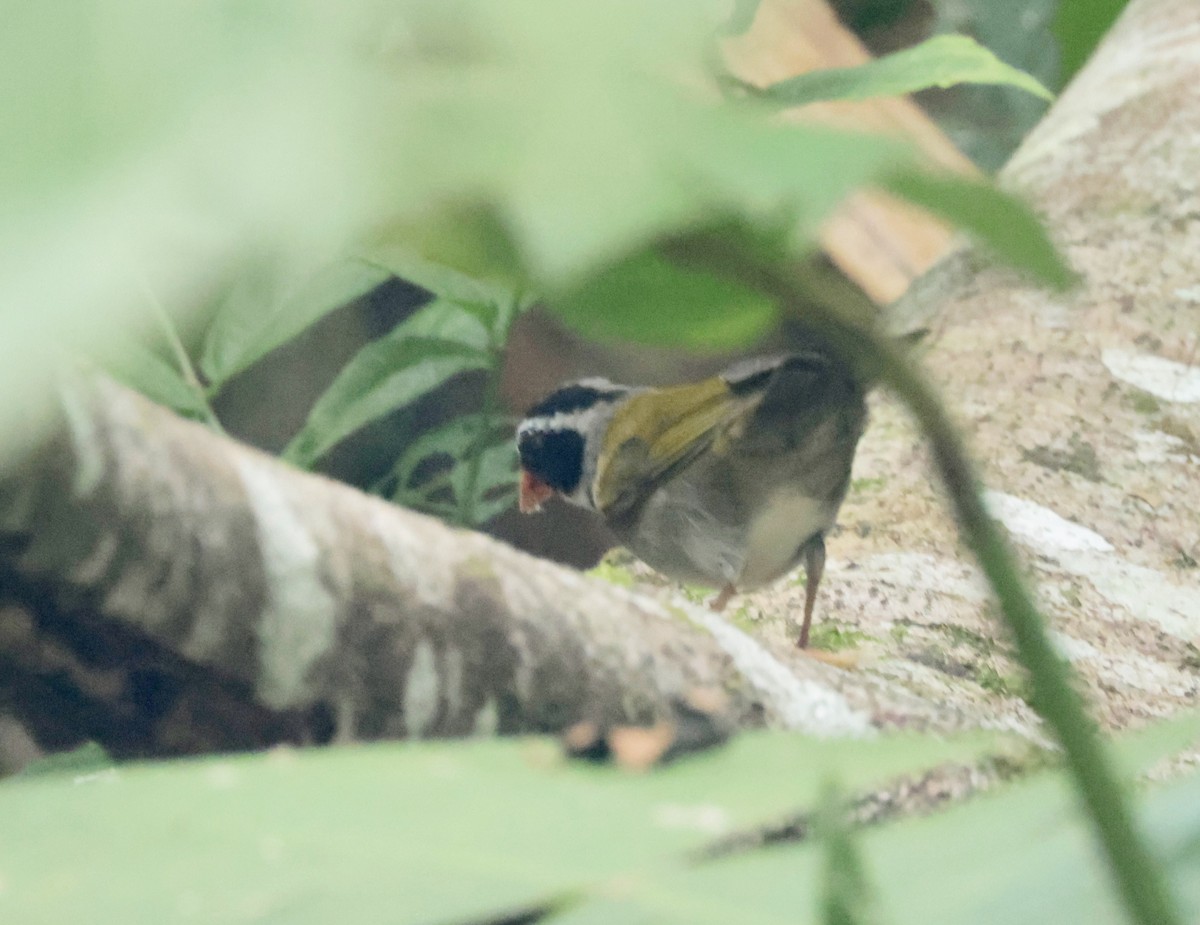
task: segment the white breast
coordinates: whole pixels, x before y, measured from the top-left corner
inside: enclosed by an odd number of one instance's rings
[[[799,547],[816,533],[829,529],[831,519],[828,507],[817,500],[796,492],[790,485],[776,491],[759,512],[751,526],[747,540],[744,566],[738,583],[739,587],[751,588],[773,581],[789,569],[794,561]]]

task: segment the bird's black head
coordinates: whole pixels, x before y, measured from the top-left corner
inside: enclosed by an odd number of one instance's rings
[[[534,431],[521,434],[518,439],[518,451],[522,469],[553,490],[562,494],[571,494],[578,486],[582,476],[583,465],[584,439],[583,434],[571,429],[551,431]]]
[[[583,504],[583,493],[578,492],[588,466],[588,439],[596,425],[608,419],[614,402],[627,394],[629,390],[601,379],[587,379],[561,386],[531,408],[517,429],[517,445],[522,472],[520,507],[524,511],[538,510],[542,501],[555,493]]]

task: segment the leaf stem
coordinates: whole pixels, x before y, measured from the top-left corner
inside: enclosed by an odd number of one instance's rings
[[[466,486],[457,516],[461,526],[473,527],[481,499],[479,488],[484,453],[488,445],[488,437],[493,427],[499,402],[499,383],[504,357],[504,349],[512,323],[518,313],[521,302],[520,293],[515,291],[506,312],[500,304],[496,305],[495,320],[489,331],[488,355],[490,360],[487,381],[479,417],[479,431],[470,447],[469,453]]]
[[[913,413],[929,443],[964,537],[987,577],[1016,642],[1019,658],[1033,679],[1033,705],[1053,731],[1063,749],[1068,768],[1089,815],[1130,918],[1140,925],[1183,925],[1162,874],[1137,827],[1127,796],[1106,750],[1071,682],[1069,666],[1055,654],[1042,620],[1021,577],[1013,551],[983,505],[977,477],[957,431],[933,388],[906,358],[898,345],[877,331],[847,322],[834,307],[810,299],[803,283],[775,261],[718,235],[699,235],[669,246],[668,255],[682,265],[701,268],[755,287],[784,306],[805,305],[805,315],[852,366],[887,385]]]
[[[139,275],[139,282],[165,339],[174,357],[181,376],[185,383],[195,394],[203,411],[206,423],[215,431],[223,435],[227,434],[217,417],[211,404],[208,392],[201,381],[198,374],[169,314],[145,278]]]

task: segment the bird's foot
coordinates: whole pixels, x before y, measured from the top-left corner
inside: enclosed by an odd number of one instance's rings
[[[860,658],[858,652],[854,650],[847,650],[831,651],[809,648],[800,648],[801,653],[814,660],[844,670],[853,670],[859,667]]]
[[[714,599],[709,604],[711,610],[715,612],[721,612],[727,605],[730,599],[735,595],[736,591],[735,587],[731,584],[726,584]]]

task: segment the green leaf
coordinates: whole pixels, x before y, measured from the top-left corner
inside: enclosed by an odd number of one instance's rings
[[[396,476],[404,483],[410,479],[421,462],[431,456],[444,454],[456,460],[465,457],[473,447],[486,447],[514,444],[513,429],[505,419],[476,414],[466,414],[458,417],[441,426],[426,433],[413,442],[400,458],[395,468]]]
[[[889,925],[1009,925],[1015,921],[1061,925],[1122,925],[1127,922],[1066,776],[1056,770],[977,798],[938,814],[866,830],[855,839],[856,850],[870,875],[871,893]],[[827,843],[816,841],[753,852],[684,869],[623,879],[619,884],[594,890],[597,897],[549,920],[556,925],[598,925],[613,922],[643,922],[658,925],[762,925],[823,923],[820,897],[829,877]],[[1139,819],[1155,844],[1191,921],[1200,913],[1200,774],[1193,774],[1182,782],[1143,795]],[[1125,762],[1144,769],[1167,742],[1179,743],[1198,722],[1196,714],[1119,740],[1116,750]]]
[[[512,287],[466,274],[452,267],[427,259],[415,252],[394,246],[380,246],[365,253],[362,259],[426,290],[438,298],[465,305],[497,305],[513,302]]]
[[[772,229],[787,227],[793,230],[793,248],[800,252],[812,246],[821,223],[851,191],[910,159],[906,147],[886,138],[766,121],[760,112],[727,107],[701,109],[661,100],[659,112],[637,113],[643,154],[636,159],[639,171],[620,182],[621,169],[597,160],[591,169],[607,174],[602,180],[576,164],[553,198],[541,190],[517,224],[539,282],[546,291],[558,291],[672,233],[722,223],[731,218],[753,222]],[[626,159],[630,154],[617,151],[608,157]],[[634,150],[632,140],[626,139],[622,151]],[[586,192],[574,186],[588,182]]]
[[[1058,289],[1068,288],[1077,280],[1051,241],[1040,221],[1027,205],[988,182],[909,171],[890,176],[883,184],[889,191],[944,218],[970,232],[987,246],[1002,260],[1014,267],[1028,272],[1038,280]]]
[[[1062,74],[1064,82],[1077,72],[1091,55],[1097,45],[1124,9],[1129,0],[1061,0],[1052,27],[1052,31],[1060,46]]]
[[[208,411],[205,397],[189,384],[183,377],[178,368],[151,350],[138,343],[131,341],[110,351],[111,358],[106,364],[106,368],[114,377],[152,400],[181,414],[196,418],[204,418]]]
[[[51,754],[30,763],[19,772],[21,777],[31,777],[52,774],[61,774],[79,777],[106,771],[115,766],[114,762],[101,745],[94,742],[87,742],[69,751]]]
[[[761,0],[734,0],[733,8],[722,30],[725,35],[732,36],[742,35],[749,31],[757,15]]]
[[[1115,757],[1126,774],[1131,778],[1152,768],[1159,762],[1200,744],[1200,710],[1192,709],[1166,720],[1161,720],[1134,732],[1122,735],[1115,750]]]
[[[1073,795],[1059,774],[1036,783],[1016,786],[929,818],[906,821],[863,833],[858,841],[880,907],[891,925],[1011,925],[1014,921],[1060,925],[1123,925],[1128,921],[1108,882],[1108,871],[1093,848],[1091,833],[1075,811]],[[624,877],[618,887],[596,890],[619,897],[595,899],[550,920],[555,925],[644,922],[659,925],[776,925],[781,922],[803,925],[825,922],[817,904],[823,875],[821,854],[812,844],[797,844],[654,876]],[[1188,922],[1200,912],[1200,774],[1148,798],[1140,816],[1167,865],[1170,881],[1183,901]]]
[[[513,507],[517,500],[517,491],[515,483],[505,488],[497,486],[486,496],[477,502],[474,519],[477,524],[483,524],[498,516]]]
[[[299,466],[308,466],[339,441],[362,426],[414,401],[461,372],[490,368],[489,332],[476,315],[452,303],[440,300],[426,306],[384,336],[365,346],[344,368],[316,402],[303,427],[284,450],[283,457]]]
[[[823,925],[867,925],[876,920],[873,910],[873,892],[848,815],[846,805],[835,787],[831,786],[814,818],[814,832],[824,856],[823,887],[821,900]]]
[[[1059,89],[1058,45],[1049,29],[1060,0],[960,0],[950,3],[935,3],[932,21],[928,23],[929,34],[958,33],[972,36],[1003,61],[1030,74],[1052,90]],[[992,85],[963,85],[930,101],[933,116],[955,144],[987,173],[999,169],[1033,126],[1042,118],[1046,109],[1043,99],[1013,87]]]
[[[679,268],[653,252],[641,252],[608,267],[550,304],[550,308],[572,326],[592,337],[701,348],[746,345],[767,332],[778,315],[775,305],[757,292],[720,278]]]
[[[240,277],[218,311],[206,335],[199,365],[211,383],[218,386],[300,333],[325,315],[367,294],[391,276],[388,270],[356,260],[344,260],[325,267],[297,284],[295,280],[282,281],[277,274],[264,271],[257,275],[246,274]]]
[[[459,416],[446,424],[424,434],[411,444],[394,467],[393,474],[397,484],[392,500],[406,505],[451,516],[463,522],[482,523],[511,506],[515,498],[517,459],[512,426],[506,419],[478,414]],[[446,457],[441,466],[434,466],[438,474],[431,485],[430,480],[414,485],[413,479],[421,465],[439,456]],[[432,498],[438,488],[448,488],[454,495],[454,503],[434,502]],[[472,458],[479,456],[475,484],[472,491]]]
[[[965,83],[1013,86],[1050,101],[1054,95],[1032,76],[1001,61],[990,51],[967,36],[941,34],[915,46],[855,67],[826,69],[807,73],[783,80],[763,89],[760,94],[772,103],[787,106],[799,106],[825,100],[861,100],[875,97],[901,95],[935,87],[947,87]]]
[[[873,741],[823,740],[779,733],[745,735],[721,749],[642,775],[562,760],[557,744],[542,739],[347,747],[119,767],[103,780],[79,785],[56,775],[0,782],[0,869],[5,877],[0,902],[6,922],[115,922],[151,925],[188,918],[211,923],[271,920],[306,925],[336,921],[415,923],[476,921],[523,909],[619,874],[669,862],[725,833],[812,804],[824,779],[834,774],[851,790],[943,760],[975,756],[986,740],[978,737],[949,744],[910,736]]]

